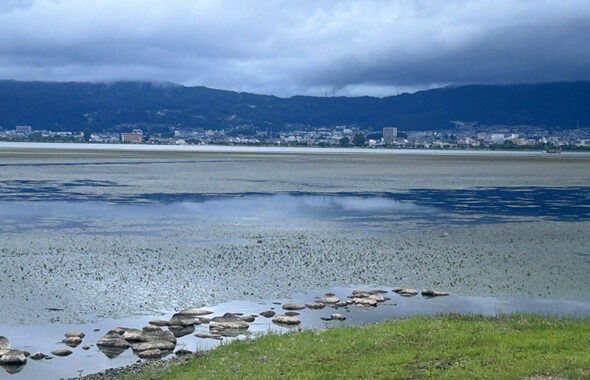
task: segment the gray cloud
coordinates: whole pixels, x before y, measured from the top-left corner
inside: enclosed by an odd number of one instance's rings
[[[107,80],[130,79],[162,81],[281,95],[303,94],[382,95],[450,84],[531,82],[590,79],[590,48],[586,41],[590,31],[590,4],[585,0],[557,1],[543,0],[493,0],[479,1],[457,0],[416,0],[412,1],[360,0],[241,1],[183,0],[4,0],[0,5],[0,77],[27,80]]]

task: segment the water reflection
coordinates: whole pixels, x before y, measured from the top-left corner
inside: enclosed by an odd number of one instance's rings
[[[279,224],[287,226],[294,220],[325,221],[357,226],[383,225],[389,228],[408,228],[403,222],[411,222],[423,226],[446,224],[498,223],[542,219],[556,221],[590,221],[590,187],[548,188],[527,187],[511,188],[486,188],[451,190],[419,189],[396,193],[284,193],[202,194],[186,193],[164,194],[140,194],[112,197],[107,194],[82,195],[73,190],[78,186],[110,187],[120,185],[107,181],[79,181],[57,184],[42,184],[37,181],[13,181],[0,183],[0,224],[5,232],[35,229],[84,229],[96,233],[114,220],[124,227],[120,232],[137,234],[154,233],[178,225],[205,227],[212,223],[257,223],[268,226]]]

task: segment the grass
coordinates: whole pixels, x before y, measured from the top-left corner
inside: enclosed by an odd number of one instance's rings
[[[251,341],[235,341],[221,346],[182,366],[177,366],[158,374],[146,372],[138,378],[184,379],[338,379],[362,378],[411,379],[517,379],[540,376],[590,379],[590,319],[563,319],[526,315],[515,315],[500,317],[447,315],[434,317],[415,317],[359,327],[337,327],[322,331],[308,330],[283,334],[269,333]]]

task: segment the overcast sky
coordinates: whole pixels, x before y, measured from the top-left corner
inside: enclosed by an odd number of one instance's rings
[[[431,0],[262,0],[0,0],[0,79],[75,81],[129,80],[169,81],[183,84],[288,96],[295,94],[328,95],[386,95],[451,84],[537,82],[565,80],[590,80],[590,0],[499,0],[495,1]]]

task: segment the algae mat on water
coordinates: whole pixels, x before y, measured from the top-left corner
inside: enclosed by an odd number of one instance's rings
[[[182,379],[295,378],[331,379],[336,378],[364,378],[411,379],[424,378],[463,379],[486,378],[492,379],[553,378],[590,379],[590,320],[562,319],[523,315],[500,317],[446,315],[437,317],[415,317],[360,327],[339,327],[322,331],[308,330],[280,335],[268,334],[252,341],[234,341],[209,352],[185,365],[176,367],[159,374],[149,370],[138,378]]]

